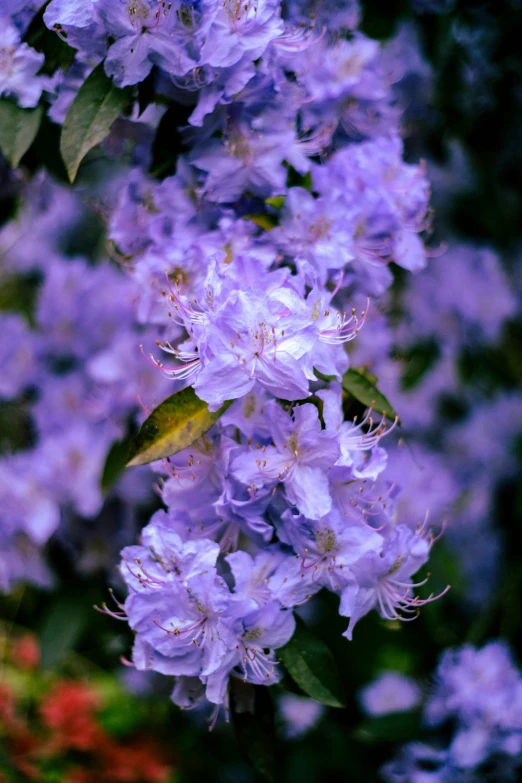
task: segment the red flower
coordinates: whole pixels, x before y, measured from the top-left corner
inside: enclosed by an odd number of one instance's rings
[[[80,683],[72,682],[60,682],[43,699],[40,708],[40,712],[44,725],[54,732],[50,743],[53,749],[73,749],[83,751],[95,751],[104,738],[103,732],[96,722],[95,713],[100,706],[99,696],[88,687]]]

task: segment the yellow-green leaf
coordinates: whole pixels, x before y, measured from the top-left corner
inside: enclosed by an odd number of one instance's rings
[[[269,205],[278,210],[279,210],[284,206],[285,202],[286,196],[281,195],[272,197],[265,199],[265,204]]]
[[[127,466],[131,467],[146,464],[172,455],[189,446],[211,428],[232,402],[226,402],[217,412],[210,412],[206,403],[199,399],[191,386],[171,396],[158,406],[145,421],[132,442]]]
[[[272,216],[264,213],[256,213],[254,214],[250,214],[244,215],[244,218],[254,223],[264,230],[269,231],[273,229],[277,224]]]
[[[75,179],[80,163],[88,152],[108,135],[112,125],[126,107],[130,93],[129,88],[121,89],[115,86],[110,78],[105,75],[103,61],[92,72],[80,88],[66,116],[61,133],[60,149],[71,183]]]

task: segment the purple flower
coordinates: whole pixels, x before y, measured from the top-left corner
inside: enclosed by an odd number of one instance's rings
[[[191,163],[206,174],[204,191],[207,198],[218,203],[234,202],[248,189],[265,198],[285,193],[287,171],[283,165],[287,148],[286,139],[276,132],[252,131],[246,122],[232,120],[227,128],[224,140],[211,140],[195,148],[190,158]]]
[[[320,519],[313,521],[294,516],[288,511],[283,514],[285,534],[299,558],[301,567],[301,576],[305,582],[318,582],[334,592],[339,592],[350,582],[352,566],[368,553],[380,554],[384,542],[380,534],[363,525],[348,525],[346,521],[336,510]]]
[[[45,9],[44,18],[45,23],[50,29],[56,25],[84,28],[94,23],[96,16],[96,6],[99,0],[52,0]]]
[[[1,313],[0,318],[0,364],[2,368],[0,375],[0,397],[12,398],[17,396],[24,387],[34,382],[37,376],[37,371],[34,353],[34,348],[32,344],[33,336],[25,321],[18,315]]]
[[[0,485],[2,500],[2,505],[0,511],[2,534],[11,536],[13,540],[17,532],[23,532],[36,544],[40,545],[45,543],[55,531],[59,523],[60,515],[58,505],[46,493],[39,478],[35,473],[31,456],[27,453],[22,453],[0,461]]]
[[[204,345],[200,350],[201,369],[193,386],[197,394],[208,403],[211,410],[217,410],[225,401],[245,395],[253,388],[256,380],[268,391],[281,399],[294,400],[308,396],[308,381],[299,359],[312,347],[314,340],[314,327],[303,318],[285,313],[284,305],[277,301],[277,295],[269,296],[260,290],[233,291],[213,317]]]
[[[8,18],[1,18],[0,43],[0,94],[15,98],[18,104],[23,108],[35,107],[39,100],[44,84],[43,78],[36,75],[44,61],[44,55],[26,44],[21,42],[18,30],[10,24]]]
[[[342,388],[337,384],[331,384],[330,388],[318,391],[317,396],[323,400],[323,416],[327,430],[337,433],[341,450],[341,455],[335,465],[351,468],[353,477],[357,479],[370,479],[374,482],[386,467],[387,461],[387,455],[384,449],[378,447],[381,438],[393,430],[398,420],[389,427],[384,416],[375,416],[376,422],[371,407],[359,423],[356,418],[352,422],[343,421],[342,408]]]
[[[188,54],[176,35],[176,8],[160,6],[155,0],[134,0],[130,2],[112,2],[112,0],[97,0],[97,12],[105,28],[106,33],[116,39],[109,48],[105,62],[106,73],[114,78],[115,83],[120,87],[136,84],[145,79],[154,64],[178,74],[183,74],[196,64]]]
[[[184,542],[169,526],[168,517],[159,514],[143,532],[143,546],[129,547],[123,551],[122,574],[131,591],[124,608],[112,611],[106,607],[102,610],[116,617],[127,617],[131,626],[137,633],[132,659],[138,669],[152,669],[164,673],[188,676],[198,676],[205,685],[207,698],[217,704],[225,703],[228,678],[233,670],[248,681],[260,684],[269,684],[278,680],[277,662],[269,649],[283,646],[292,635],[295,625],[293,615],[272,598],[265,585],[266,577],[274,568],[279,558],[260,557],[253,575],[248,555],[237,552],[230,560],[237,588],[232,594],[214,568],[220,547],[207,540]]]
[[[402,748],[397,758],[385,765],[381,771],[386,783],[466,783],[466,778],[458,773],[455,769],[447,766],[447,752],[419,743],[410,743]]]
[[[520,681],[520,675],[515,666],[510,652],[503,642],[491,642],[480,650],[468,645],[458,649],[446,651],[442,657],[436,673],[436,686],[426,707],[426,717],[430,724],[436,725],[449,718],[456,717],[468,724],[483,718],[501,720],[507,701],[511,699]]]
[[[284,483],[285,495],[289,502],[297,507],[302,514],[311,519],[317,519],[328,513],[332,506],[329,490],[327,472],[334,465],[339,453],[337,437],[321,429],[317,408],[310,404],[295,406],[292,417],[274,401],[266,404],[266,411],[271,423],[271,434],[274,444],[234,457],[231,464],[231,472],[244,483],[259,487],[274,485],[278,482]]]
[[[276,0],[258,0],[255,4],[251,2],[238,2],[238,0],[225,0],[219,4],[215,3],[216,11],[201,51],[201,63],[215,67],[226,67],[236,64],[246,53],[252,62],[261,57],[268,45],[283,32],[283,24],[279,14],[280,3]]]
[[[315,198],[307,191],[302,188],[290,188],[286,197],[280,227],[271,232],[270,241],[275,243],[287,255],[308,261],[316,271],[320,282],[324,285],[328,278],[328,271],[342,269],[354,259],[352,245],[354,229],[350,222],[350,215],[342,199],[323,197]]]
[[[320,720],[325,710],[324,705],[313,699],[288,693],[283,693],[280,698],[278,705],[279,712],[284,724],[284,732],[286,737],[290,739],[301,737],[314,728]]]
[[[359,700],[365,713],[371,716],[379,716],[413,709],[419,705],[421,697],[420,688],[412,679],[394,671],[389,671],[381,673],[378,678],[361,690],[359,694]]]
[[[79,421],[73,426],[48,436],[37,445],[34,456],[34,461],[37,466],[37,475],[42,487],[45,487],[50,496],[58,502],[66,504],[70,503],[77,512],[84,516],[93,516],[100,511],[103,501],[100,483],[103,469],[110,446],[119,434],[112,426],[98,428],[90,426],[85,421]]]
[[[341,594],[340,615],[351,617],[347,631],[343,635],[351,640],[354,627],[358,620],[374,608],[377,608],[382,617],[387,620],[408,619],[417,614],[418,607],[435,599],[434,595],[425,600],[413,595],[413,588],[425,583],[414,584],[411,578],[428,559],[430,542],[426,537],[422,528],[414,533],[409,528],[399,525],[389,536],[380,554],[372,551],[362,556],[360,560],[351,567],[351,581]]]
[[[214,567],[219,553],[219,546],[210,540],[206,539],[183,542],[172,523],[172,519],[163,511],[158,511],[143,530],[141,536],[141,545],[126,547],[122,552],[121,572],[129,587],[133,592],[148,593],[162,589],[169,584],[176,585],[195,576],[210,567]]]
[[[295,629],[295,620],[292,612],[285,609],[276,601],[272,601],[247,615],[238,617],[234,625],[236,640],[222,666],[216,671],[207,676],[203,675],[203,680],[206,684],[206,695],[208,700],[216,704],[226,703],[226,688],[231,672],[247,682],[259,685],[270,685],[278,682],[280,677],[278,669],[279,664],[273,651],[289,641]]]
[[[425,721],[432,727],[452,720],[453,730],[448,747],[437,752],[421,745],[425,752],[418,754],[416,745],[408,745],[403,748],[397,759],[384,767],[385,779],[391,783],[425,779],[420,777],[423,757],[433,763],[434,779],[449,783],[475,779],[487,765],[488,773],[495,780],[515,780],[522,761],[522,676],[515,666],[509,650],[503,642],[490,642],[481,649],[466,645],[460,648],[445,650],[436,671],[434,689],[424,711]],[[405,777],[408,771],[412,777]],[[414,769],[418,777],[413,776]]]

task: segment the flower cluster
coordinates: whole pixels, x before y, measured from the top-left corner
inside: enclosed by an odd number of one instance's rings
[[[391,264],[416,272],[426,265],[425,231],[429,228],[429,188],[424,165],[405,163],[396,90],[398,57],[358,31],[356,3],[282,3],[277,0],[200,0],[192,4],[151,0],[51,0],[42,17],[48,28],[77,51],[67,72],[56,72],[44,86],[51,119],[59,123],[86,74],[99,62],[118,88],[128,88],[130,121],[149,139],[178,111],[174,143],[180,150],[165,179],[149,143],[135,146],[131,169],[106,198],[112,254],[127,269],[126,277],[109,265],[53,257],[37,268],[43,278],[37,298],[35,346],[16,332],[28,328],[16,317],[8,324],[19,345],[32,346],[27,356],[5,348],[12,369],[6,394],[13,397],[39,377],[40,395],[33,407],[38,439],[34,449],[6,459],[6,486],[30,473],[42,495],[42,522],[33,516],[41,544],[57,526],[59,506],[90,517],[101,509],[100,478],[108,448],[134,410],[140,372],[168,378],[173,392],[189,384],[212,412],[221,412],[217,425],[188,448],[154,466],[165,506],[142,532],[140,545],[123,548],[121,573],[130,591],[125,603],[101,610],[128,623],[136,633],[132,665],[179,677],[172,698],[185,707],[205,697],[215,705],[228,704],[229,677],[267,685],[280,679],[276,650],[290,640],[295,628],[294,610],[324,587],[338,596],[350,640],[357,621],[374,609],[386,620],[412,619],[433,596],[419,598],[414,576],[427,561],[435,537],[423,513],[413,522],[396,514],[398,483],[384,477],[388,459],[382,442],[398,421],[390,411],[358,404],[341,386],[350,365],[349,347],[366,325],[370,298],[381,295],[393,282]],[[131,298],[146,339],[157,338],[154,351],[144,345],[140,371],[135,363],[137,336]],[[11,528],[18,517],[10,506],[23,510],[24,484],[7,510]],[[13,24],[22,32],[29,23],[21,9],[15,9]],[[122,120],[108,144],[117,145],[128,128]],[[24,55],[27,45],[16,38],[12,56]],[[142,106],[145,79],[152,99]],[[8,531],[11,543],[25,520]],[[28,489],[30,508],[38,506]]]
[[[436,672],[434,688],[424,708],[424,718],[428,726],[437,727],[450,723],[453,728],[449,745],[435,743],[430,745],[413,743],[404,747],[396,760],[388,764],[383,771],[387,783],[415,783],[419,782],[440,783],[482,779],[508,781],[517,779],[517,772],[522,764],[522,677],[515,665],[509,650],[503,642],[491,642],[481,649],[466,646],[444,652]]]
[[[324,587],[340,597],[340,613],[351,619],[345,635],[351,640],[355,623],[374,608],[385,620],[413,619],[422,605],[435,597],[416,597],[414,575],[427,561],[434,538],[423,514],[412,524],[404,524],[395,511],[396,483],[383,477],[388,457],[381,440],[396,426],[393,415],[353,406],[340,384],[349,366],[347,347],[358,335],[368,316],[368,295],[379,295],[392,283],[391,262],[415,272],[426,264],[422,234],[428,226],[428,185],[423,166],[404,163],[390,63],[377,43],[352,30],[357,18],[356,7],[324,6],[316,22],[303,23],[303,9],[274,2],[167,4],[146,1],[135,3],[50,2],[44,21],[77,46],[83,59],[101,42],[106,46],[105,71],[122,87],[150,78],[157,91],[191,107],[187,124],[178,134],[183,148],[174,173],[159,183],[143,170],[151,155],[137,159],[110,217],[109,234],[115,252],[137,284],[139,320],[160,330],[156,351],[143,350],[150,364],[174,382],[173,392],[189,384],[210,409],[221,413],[217,426],[189,447],[155,466],[166,511],[157,512],[142,533],[140,545],[123,549],[121,572],[130,592],[125,602],[101,610],[128,623],[136,633],[132,665],[178,676],[173,701],[187,708],[205,697],[215,705],[228,704],[229,677],[269,685],[280,678],[276,650],[290,640],[295,627],[293,610]],[[158,123],[158,115],[151,111],[146,122]]]
[[[101,482],[109,447],[126,433],[127,420],[143,414],[138,404],[139,395],[151,403],[165,394],[165,382],[143,362],[136,344],[147,334],[138,335],[133,306],[136,285],[117,267],[106,262],[92,264],[82,258],[68,258],[60,253],[59,243],[66,238],[65,226],[75,223],[80,214],[75,198],[43,178],[26,188],[26,205],[16,221],[6,224],[0,234],[0,245],[3,250],[1,273],[5,285],[21,291],[18,304],[13,297],[11,307],[22,306],[30,321],[19,312],[0,312],[0,355],[3,369],[0,384],[0,412],[6,417],[4,431],[6,453],[0,458],[0,482],[2,501],[0,512],[0,588],[5,592],[21,579],[47,585],[51,578],[39,556],[39,550],[58,529],[78,517],[95,518],[104,503]],[[149,483],[146,474],[133,487],[121,483],[116,492],[128,502],[147,492]],[[131,523],[126,537],[121,529],[118,545],[132,539],[136,527]],[[19,444],[16,440],[17,429],[30,437]],[[30,313],[24,305],[31,296],[35,303]],[[9,432],[16,441],[10,443]]]

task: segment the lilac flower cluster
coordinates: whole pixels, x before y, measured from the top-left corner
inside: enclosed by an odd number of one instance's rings
[[[394,73],[379,44],[352,29],[358,20],[356,4],[321,3],[316,23],[302,18],[315,8],[272,1],[173,3],[51,0],[44,21],[78,49],[78,62],[104,61],[105,72],[120,86],[135,85],[150,75],[158,92],[193,108],[188,125],[180,130],[184,151],[177,159],[176,173],[159,182],[144,172],[151,155],[146,151],[128,177],[110,217],[109,233],[114,252],[134,280],[139,321],[158,331],[157,350],[144,352],[153,368],[174,381],[173,392],[189,383],[213,412],[228,404],[217,425],[190,447],[155,466],[166,511],[157,512],[142,533],[141,544],[123,549],[121,572],[130,592],[124,604],[102,610],[129,623],[136,633],[132,664],[178,677],[172,699],[186,708],[206,698],[216,705],[227,705],[230,676],[258,684],[274,684],[280,677],[276,650],[290,640],[295,628],[294,610],[324,587],[340,597],[340,613],[350,619],[345,635],[351,640],[355,623],[374,608],[387,620],[413,618],[425,601],[415,594],[414,574],[427,562],[434,538],[423,514],[406,525],[396,513],[397,486],[382,475],[388,461],[381,439],[395,427],[394,419],[369,409],[345,421],[343,407],[349,400],[340,383],[349,366],[347,347],[358,335],[369,313],[367,295],[380,295],[392,282],[391,261],[414,272],[426,265],[423,233],[427,227],[429,189],[423,166],[404,163],[393,88]],[[100,354],[82,345],[89,372],[100,382],[121,384],[131,345],[121,338]],[[144,121],[156,126],[161,113],[153,110]]]
[[[174,174],[159,182],[144,170],[152,164],[150,147],[134,151],[134,165],[110,210],[109,234],[114,256],[129,272],[125,277],[110,266],[52,257],[38,268],[44,279],[36,305],[37,340],[30,358],[7,355],[19,378],[12,395],[38,377],[41,392],[33,410],[39,438],[34,449],[5,461],[22,476],[26,459],[53,514],[41,542],[55,529],[60,506],[89,517],[101,508],[99,478],[110,442],[120,436],[140,390],[139,375],[151,371],[170,380],[172,392],[190,384],[212,412],[227,406],[214,428],[188,448],[155,466],[166,511],[157,512],[143,531],[140,545],[123,548],[121,572],[130,592],[124,604],[102,610],[129,623],[136,634],[132,665],[178,677],[172,699],[184,707],[206,699],[227,707],[230,676],[266,685],[280,679],[276,650],[288,642],[295,629],[294,610],[324,587],[339,596],[349,640],[358,621],[374,608],[385,620],[412,619],[433,596],[419,598],[414,576],[427,561],[434,537],[423,512],[414,520],[403,520],[396,508],[397,483],[383,476],[389,460],[381,442],[398,421],[371,408],[344,416],[351,400],[340,384],[350,365],[348,350],[368,318],[368,296],[380,296],[392,283],[391,263],[415,272],[426,266],[425,232],[429,225],[429,188],[424,166],[405,163],[394,81],[398,78],[397,56],[357,31],[357,3],[203,0],[190,4],[152,0],[50,0],[43,17],[46,25],[77,51],[67,73],[57,72],[45,86],[51,119],[60,123],[85,75],[99,62],[118,87],[133,87],[148,79],[155,94],[188,108],[188,125],[177,129],[182,147]],[[156,130],[164,111],[157,102],[140,117],[136,104],[129,123]],[[140,371],[135,362],[136,329],[131,298],[145,336],[157,337],[155,351],[145,344]],[[12,21],[21,31],[28,21],[18,7]]]
[[[100,481],[111,444],[125,434],[128,418],[137,416],[139,394],[151,403],[165,394],[165,382],[140,359],[133,303],[136,285],[115,266],[107,263],[92,264],[82,258],[65,258],[58,249],[66,227],[78,218],[78,204],[72,195],[41,178],[25,189],[25,206],[16,220],[4,226],[0,234],[2,253],[1,275],[4,281],[20,280],[26,298],[30,278],[38,278],[35,305],[30,324],[19,312],[0,312],[1,404],[23,413],[32,423],[32,447],[3,455],[0,461],[1,508],[0,513],[0,589],[7,591],[20,580],[47,584],[52,579],[40,557],[40,549],[59,528],[80,517],[95,518],[104,503]],[[117,490],[131,500],[128,487]],[[113,354],[125,354],[116,362]],[[146,492],[146,478],[140,482]]]
[[[425,722],[430,728],[449,724],[453,727],[449,745],[412,743],[404,747],[396,759],[384,767],[383,774],[387,783],[448,783],[488,780],[515,781],[522,764],[522,677],[514,662],[509,650],[503,642],[491,642],[481,649],[468,646],[448,650],[443,654],[435,675],[435,684],[424,709]]]

